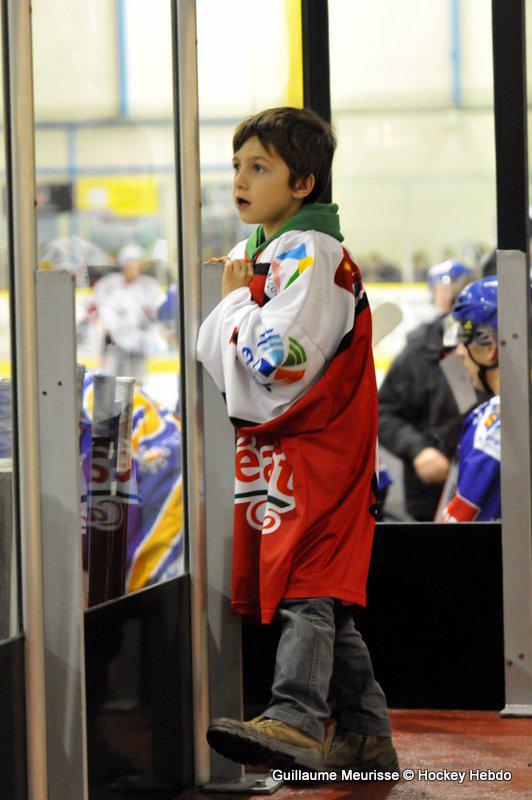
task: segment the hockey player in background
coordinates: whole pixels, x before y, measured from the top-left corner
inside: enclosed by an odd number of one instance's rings
[[[394,361],[380,389],[379,396],[379,444],[402,461],[404,467],[403,480],[406,512],[417,521],[429,521],[433,519],[457,444],[463,420],[440,366],[440,361],[444,354],[443,335],[445,317],[450,312],[453,300],[473,277],[471,270],[460,262],[449,260],[431,267],[428,273],[428,282],[437,314],[433,320],[422,324],[409,335],[405,348]]]
[[[460,436],[457,486],[453,496],[443,510],[443,523],[498,520],[501,515],[500,484],[500,410],[497,329],[497,297],[498,285],[496,276],[488,276],[470,284],[460,293],[453,306],[452,312],[456,322],[457,352],[463,360],[476,389],[486,391],[490,397],[467,416]]]
[[[101,368],[114,375],[135,377],[137,385],[143,385],[146,376],[149,354],[162,346],[156,325],[157,311],[166,299],[159,281],[142,273],[147,261],[145,251],[138,245],[134,243],[122,246],[117,256],[117,263],[122,272],[111,272],[100,279],[94,286],[93,301],[105,334]]]

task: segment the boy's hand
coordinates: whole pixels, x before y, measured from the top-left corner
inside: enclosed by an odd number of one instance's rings
[[[236,259],[232,260],[228,259],[225,262],[221,290],[221,296],[223,300],[231,292],[240,288],[249,286],[253,277],[253,269],[252,265],[242,259]]]

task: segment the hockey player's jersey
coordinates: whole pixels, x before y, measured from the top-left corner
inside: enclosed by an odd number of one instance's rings
[[[250,286],[229,293],[202,324],[198,341],[198,356],[224,394],[229,414],[237,428],[233,581],[233,609],[271,622],[280,599],[291,597],[330,596],[363,606],[376,510],[374,492],[375,445],[377,422],[377,394],[371,346],[371,315],[358,268],[337,237],[315,230],[297,230],[297,214],[293,219],[295,229],[281,234],[252,256],[254,277]],[[243,241],[228,256],[247,259]]]
[[[501,515],[500,482],[500,454],[501,450],[500,435],[501,426],[500,417],[500,399],[497,395],[473,410],[465,420],[460,439],[457,488],[454,496],[444,509],[442,522],[489,521],[499,519]]]
[[[141,275],[134,281],[126,282],[120,273],[108,273],[95,284],[92,300],[93,306],[97,309],[103,328],[114,344],[129,353],[148,355],[153,348],[157,347],[158,339],[157,330],[153,323],[159,307],[164,303],[166,298],[158,281],[150,276]]]

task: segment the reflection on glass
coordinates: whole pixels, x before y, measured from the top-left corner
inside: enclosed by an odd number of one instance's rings
[[[445,320],[449,319],[453,302],[460,292],[474,277],[472,269],[457,260],[450,259],[429,269],[428,280],[435,312],[434,318],[413,328],[403,349],[393,361],[380,388],[379,397],[379,442],[392,454],[403,461],[403,486],[405,510],[416,521],[431,521],[435,517],[443,487],[451,471],[451,466],[457,447],[463,420],[462,415],[470,406],[460,411],[446,376],[441,368],[440,363],[445,353],[450,354],[455,345],[444,343],[443,337]],[[472,390],[472,405],[479,401]]]
[[[6,209],[7,197],[6,179],[4,107],[3,84],[0,79],[0,120],[1,124],[0,159],[1,180],[0,191],[2,198],[0,217],[0,641],[18,633],[17,590],[18,582],[15,533],[12,514],[12,414],[10,319],[10,281],[8,255],[8,229]],[[2,42],[0,40],[0,64],[2,64],[1,55]]]
[[[179,383],[178,299],[172,59],[170,3],[158,0],[149,4],[84,0],[73,5],[65,0],[39,0],[34,5],[33,22],[37,160],[39,268],[70,270],[76,277],[77,361],[86,371],[80,374],[81,485],[82,528],[87,597],[91,605],[178,575],[183,571],[183,533]]]
[[[495,242],[495,171],[492,92],[491,17],[490,4],[435,2],[421,5],[412,0],[396,5],[382,0],[369,4],[354,4],[346,0],[331,0],[330,9],[332,114],[339,143],[333,171],[333,197],[340,206],[343,228],[353,245],[373,309],[388,300],[400,305],[404,321],[376,347],[375,355],[380,394],[381,489],[385,498],[385,520],[434,520],[443,488],[450,481],[464,413],[439,365],[451,349],[444,346],[443,329],[453,301],[465,284],[490,270]],[[482,399],[482,391],[473,396],[473,406]]]

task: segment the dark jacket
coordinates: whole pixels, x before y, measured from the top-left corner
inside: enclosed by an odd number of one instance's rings
[[[413,460],[424,447],[435,447],[451,459],[456,450],[463,418],[460,414],[439,362],[443,355],[443,317],[437,317],[433,322],[422,324],[411,333],[404,349],[394,361],[381,387],[379,394],[379,442],[388,450],[404,461],[404,488],[406,511],[417,520],[433,520],[443,485],[428,485],[419,479],[412,464]]]

